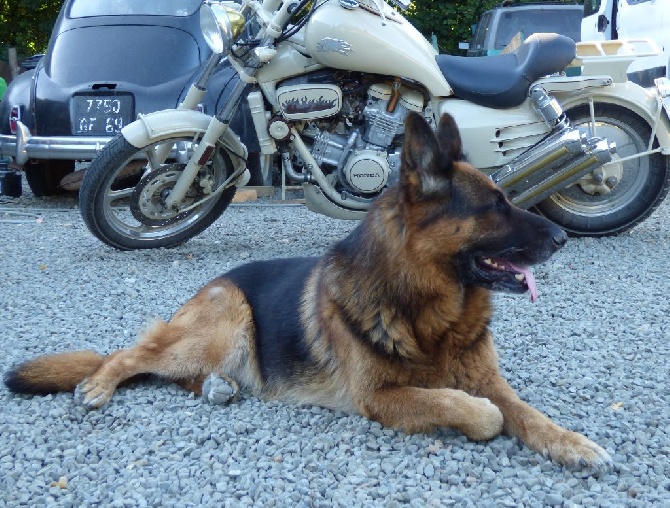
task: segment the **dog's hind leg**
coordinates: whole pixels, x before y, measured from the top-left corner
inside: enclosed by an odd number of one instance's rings
[[[194,378],[174,380],[176,384],[186,390],[192,392],[198,396],[202,396],[203,400],[210,404],[217,405],[224,404],[235,401],[239,393],[239,387],[236,381],[230,377],[220,372],[213,372],[207,376],[201,375]]]
[[[223,279],[216,279],[201,289],[192,299],[182,306],[169,322],[158,321],[145,331],[136,345],[129,349],[118,351],[108,356],[96,372],[77,386],[76,397],[87,408],[97,408],[109,402],[118,384],[135,375],[142,373],[154,374],[172,380],[197,393],[197,387],[212,372],[233,373],[244,378],[248,384],[261,383],[255,360],[252,317],[250,308],[243,293],[232,283]]]

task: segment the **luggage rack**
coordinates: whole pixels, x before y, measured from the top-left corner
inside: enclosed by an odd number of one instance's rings
[[[627,39],[580,42],[576,44],[576,56],[570,66],[582,66],[582,75],[588,76],[601,75],[610,75],[615,82],[626,82],[628,66],[637,58],[657,55],[661,52],[658,46],[652,39]]]

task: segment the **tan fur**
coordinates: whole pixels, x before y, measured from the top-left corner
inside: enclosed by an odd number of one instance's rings
[[[601,466],[609,462],[607,453],[585,437],[557,426],[547,417],[520,400],[499,372],[497,355],[488,325],[492,315],[489,289],[461,283],[455,261],[460,253],[479,241],[509,238],[519,226],[518,221],[494,207],[501,194],[488,178],[464,162],[453,161],[449,181],[436,173],[425,177],[412,166],[438,163],[426,155],[421,138],[413,139],[410,128],[403,157],[403,185],[384,192],[368,215],[352,255],[334,249],[322,259],[306,280],[298,311],[304,334],[303,340],[309,353],[309,365],[300,369],[298,380],[289,376],[270,382],[262,378],[251,307],[242,291],[232,282],[220,278],[205,286],[167,322],[158,321],[145,332],[135,346],[104,357],[86,352],[50,356],[28,362],[15,370],[10,379],[71,391],[77,383],[85,404],[97,408],[108,402],[119,383],[140,373],[154,373],[174,381],[199,394],[203,380],[213,372],[254,394],[357,413],[386,425],[414,433],[442,426],[457,429],[476,441],[490,439],[505,431],[522,439],[529,446],[563,464]],[[442,212],[444,200],[432,199],[453,187],[463,203],[475,203],[481,212]],[[445,146],[449,141],[440,138],[441,148],[453,157],[460,151],[459,145]],[[446,139],[445,128],[437,134]]]
[[[95,373],[103,362],[105,357],[92,351],[74,351],[39,357],[23,364],[16,374],[19,382],[32,387],[35,393],[50,393],[56,391],[73,391],[81,380]]]
[[[253,367],[254,349],[251,311],[242,293],[225,280],[217,280],[205,286],[175,314],[168,324],[159,320],[143,334],[137,345],[130,349],[118,351],[108,356],[95,374],[83,382],[80,388],[87,400],[93,400],[98,407],[108,402],[117,386],[127,379],[141,373],[152,373],[169,379],[182,380],[182,386],[198,388],[205,377],[211,373],[220,370],[233,374],[243,372],[242,381],[257,390],[261,378]]]

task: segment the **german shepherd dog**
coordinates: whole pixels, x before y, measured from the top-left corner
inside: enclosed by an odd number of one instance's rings
[[[436,134],[420,115],[408,115],[399,184],[384,192],[358,227],[320,258],[276,259],[245,264],[208,283],[167,322],[159,321],[145,330],[136,346],[104,356],[91,351],[68,352],[40,357],[17,366],[5,375],[6,386],[16,393],[39,394],[75,390],[75,397],[89,410],[107,404],[119,384],[139,374],[154,374],[175,382],[214,404],[235,400],[239,388],[259,396],[353,412],[406,432],[420,432],[439,427],[455,428],[474,440],[488,440],[504,432],[518,437],[531,448],[565,465],[600,468],[611,462],[607,452],[582,435],[564,429],[521,400],[500,373],[489,323],[492,315],[490,290],[536,293],[530,265],[543,262],[566,243],[566,233],[546,219],[514,207],[488,177],[463,161],[460,135],[452,117],[443,116]]]

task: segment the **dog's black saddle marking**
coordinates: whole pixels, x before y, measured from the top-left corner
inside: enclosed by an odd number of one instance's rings
[[[243,292],[252,309],[254,323],[256,330],[255,338],[262,379],[267,382],[289,378],[302,371],[311,364],[309,351],[304,339],[304,331],[300,322],[300,310],[302,295],[308,278],[320,258],[305,258],[276,259],[249,263],[236,268],[220,277],[229,280],[236,284]]]

